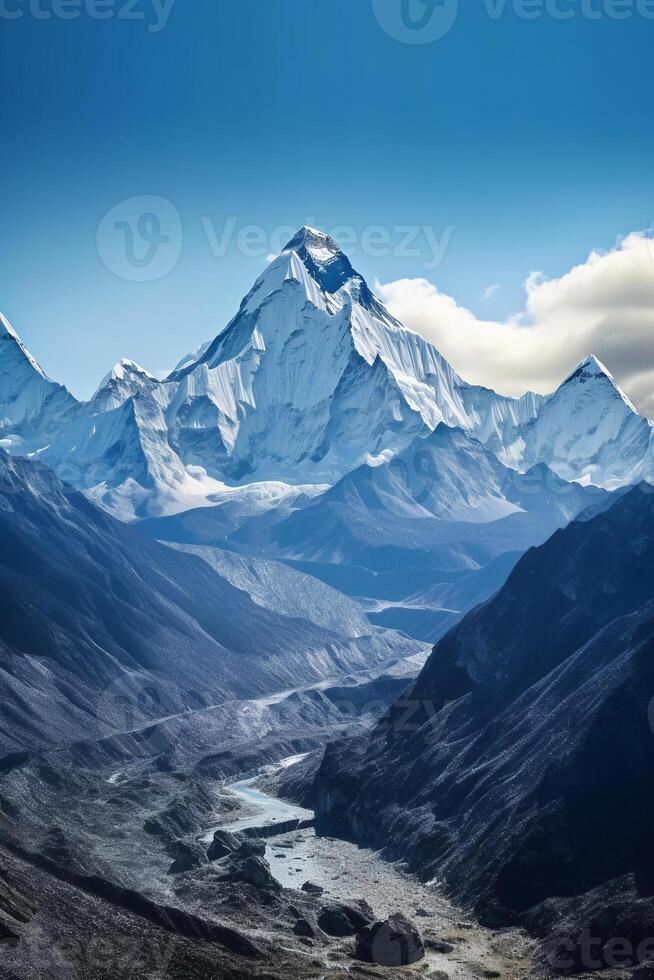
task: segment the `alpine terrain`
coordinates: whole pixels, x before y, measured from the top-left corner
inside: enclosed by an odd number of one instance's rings
[[[591,352],[551,394],[510,398],[465,382],[430,343],[393,317],[329,236],[303,226],[263,271],[229,323],[161,380],[127,357],[119,361],[84,402],[50,379],[4,317],[0,325],[0,972],[11,980],[244,978],[429,977],[441,980],[523,979],[606,968],[626,980],[648,980],[643,944],[653,936],[651,658],[654,635],[654,431]],[[614,963],[615,941],[629,942],[629,955]],[[588,936],[599,959],[589,966]]]

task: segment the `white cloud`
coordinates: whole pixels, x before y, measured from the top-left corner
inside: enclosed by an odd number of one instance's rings
[[[500,284],[491,284],[483,291],[482,296],[483,299],[488,300],[497,294],[500,290]]]
[[[641,411],[654,417],[654,241],[640,233],[633,233],[619,242],[613,250],[606,252],[593,251],[584,264],[576,266],[559,279],[547,279],[540,273],[532,273],[524,284],[526,297],[525,310],[505,322],[481,320],[425,279],[407,279],[376,285],[380,296],[395,316],[433,343],[466,380],[493,388],[506,394],[519,395],[529,389],[545,393],[554,389],[576,364],[592,352],[604,362]]]

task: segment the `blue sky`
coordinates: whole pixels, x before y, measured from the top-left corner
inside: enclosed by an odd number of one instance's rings
[[[592,248],[611,248],[619,235],[650,226],[654,217],[654,130],[652,126],[654,22],[628,1],[557,0],[573,16],[562,21],[543,8],[537,19],[525,19],[512,1],[494,18],[490,0],[465,0],[449,33],[432,43],[407,44],[389,35],[379,22],[398,17],[399,0],[177,0],[163,29],[157,31],[153,0],[139,0],[132,10],[144,19],[117,17],[126,0],[105,0],[107,19],[93,18],[82,0],[76,20],[47,15],[60,0],[0,0],[2,178],[0,306],[50,374],[84,397],[120,356],[129,356],[155,371],[171,368],[183,354],[220,330],[262,268],[279,226],[297,227],[307,221],[329,230],[345,224],[357,243],[353,263],[373,282],[423,275],[480,317],[502,319],[523,306],[522,282],[533,269],[556,277],[586,258]],[[96,239],[102,220],[120,201],[164,197],[181,218],[181,256],[169,274],[144,283],[116,272],[116,242]],[[434,251],[422,232],[412,244],[419,255],[402,255],[399,226],[426,226],[446,248],[439,267],[429,267]],[[260,248],[243,249],[236,237],[250,224],[262,228]],[[211,232],[220,237],[230,217],[234,231],[224,255],[212,254]],[[391,243],[361,247],[366,235],[380,235],[369,226],[382,226]],[[156,234],[179,235],[164,216]],[[103,226],[112,229],[126,215],[118,208]],[[501,287],[485,300],[482,293],[493,284]],[[407,0],[419,15],[423,0]]]

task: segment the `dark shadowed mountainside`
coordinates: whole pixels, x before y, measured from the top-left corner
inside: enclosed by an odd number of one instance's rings
[[[523,557],[498,595],[466,616],[437,646],[409,695],[398,701],[372,734],[329,746],[313,791],[322,829],[343,832],[402,857],[426,879],[443,883],[452,896],[470,904],[492,922],[522,921],[549,939],[562,929],[571,952],[569,968],[583,968],[578,937],[587,929],[603,943],[623,936],[635,944],[654,933],[654,736],[651,725],[654,686],[654,490],[643,484],[589,520],[575,522]]]

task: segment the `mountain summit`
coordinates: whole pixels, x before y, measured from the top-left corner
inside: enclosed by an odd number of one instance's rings
[[[76,403],[67,390],[49,379],[35,358],[31,354],[5,316],[0,314],[0,445],[12,451],[22,452],[32,436],[47,440]]]
[[[521,444],[518,465],[522,468],[545,460],[564,479],[602,485],[611,488],[654,478],[653,424],[641,416],[607,369],[595,355],[590,355],[575,368],[554,393],[546,398],[534,420],[520,432]]]
[[[106,377],[90,402],[81,405],[45,375],[4,320],[0,337],[0,439],[10,451],[36,452],[61,475],[125,517],[154,515],[208,503],[221,487],[272,481],[293,485],[333,485],[361,464],[385,462],[443,422],[472,434],[508,466],[523,472],[543,462],[561,477],[612,488],[654,476],[651,425],[639,415],[597,359],[588,357],[550,397],[528,394],[516,400],[464,382],[431,343],[404,326],[389,313],[332,238],[305,225],[260,275],[227,326],[213,339],[185,358],[163,382],[131,362],[123,361]]]
[[[432,346],[391,317],[331,238],[312,229],[302,228],[256,282],[231,323],[199,356],[171,374],[167,382],[176,385],[177,448],[186,463],[206,465],[234,480],[275,479],[291,482],[333,482],[369,456],[376,457],[400,449],[420,430],[430,431],[440,422],[469,426],[468,412],[459,392],[467,387]]]

